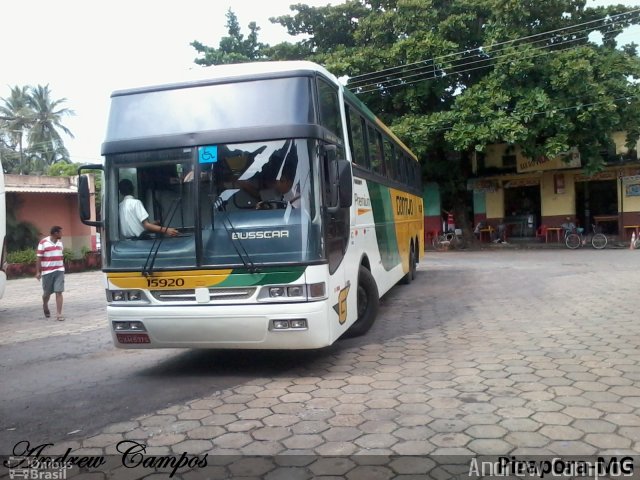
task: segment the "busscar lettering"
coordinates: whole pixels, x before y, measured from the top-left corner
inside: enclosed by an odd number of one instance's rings
[[[232,232],[232,239],[237,240],[270,239],[285,238],[289,238],[289,230],[275,230],[271,231],[261,231],[239,232]]]

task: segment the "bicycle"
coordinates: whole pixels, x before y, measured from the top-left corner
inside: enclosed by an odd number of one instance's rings
[[[454,231],[450,231],[444,232],[437,236],[433,238],[432,244],[435,250],[446,250],[450,248],[460,248],[464,246],[464,242],[462,236],[462,232],[459,228]]]
[[[596,225],[592,225],[592,233],[587,237],[584,236],[584,228],[576,228],[572,231],[567,231],[565,234],[565,243],[568,249],[576,249],[585,245],[589,240],[592,247],[596,249],[604,249],[608,242],[606,235],[598,231]]]

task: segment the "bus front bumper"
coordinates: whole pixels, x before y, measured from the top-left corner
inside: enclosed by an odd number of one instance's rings
[[[327,301],[286,304],[268,304],[233,306],[155,306],[143,307],[107,306],[107,315],[115,347],[134,349],[155,348],[204,348],[227,349],[314,349],[330,345],[334,340],[328,314]],[[289,324],[296,328],[282,328]],[[126,328],[133,323],[136,328]],[[300,327],[303,319],[306,327]]]

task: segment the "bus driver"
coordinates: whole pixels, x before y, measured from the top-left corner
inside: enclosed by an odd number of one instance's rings
[[[162,233],[171,236],[177,236],[179,232],[175,229],[170,227],[164,227],[154,223],[149,222],[149,215],[141,201],[137,199],[133,196],[134,190],[133,183],[128,179],[124,179],[119,182],[119,191],[124,196],[119,206],[119,214],[120,232],[123,237],[131,239],[139,238],[145,231],[153,233]]]

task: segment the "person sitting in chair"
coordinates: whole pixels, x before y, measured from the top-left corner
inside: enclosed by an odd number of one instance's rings
[[[119,214],[120,232],[123,237],[132,239],[139,238],[144,232],[161,233],[170,236],[177,236],[179,232],[175,229],[170,227],[164,227],[158,224],[149,221],[149,215],[142,202],[133,196],[134,190],[133,183],[128,179],[124,179],[119,182],[119,191],[124,196],[119,206]]]
[[[280,178],[272,179],[267,183],[267,187],[259,191],[260,199],[256,207],[258,209],[272,208],[273,204],[283,207],[290,203],[293,208],[299,208],[300,200],[299,185],[294,188],[293,181],[284,171]]]

